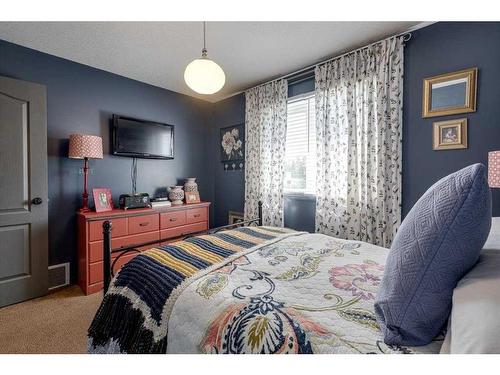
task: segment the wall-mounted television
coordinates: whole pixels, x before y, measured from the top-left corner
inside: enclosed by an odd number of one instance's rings
[[[117,115],[113,115],[113,155],[141,158],[162,159],[174,159],[174,126],[166,124],[137,119]]]

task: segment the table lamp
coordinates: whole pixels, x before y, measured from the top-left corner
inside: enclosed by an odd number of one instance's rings
[[[500,188],[500,151],[492,151],[488,153],[488,184],[490,188]]]
[[[89,212],[88,201],[88,159],[102,159],[103,157],[102,138],[98,136],[79,134],[71,134],[69,140],[69,152],[68,154],[69,158],[80,159],[84,159],[84,166],[83,170],[84,174],[84,190],[82,195],[83,203],[79,211],[82,212]]]

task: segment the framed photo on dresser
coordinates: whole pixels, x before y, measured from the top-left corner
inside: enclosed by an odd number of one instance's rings
[[[96,212],[102,212],[111,211],[113,208],[113,204],[112,200],[111,191],[109,188],[96,188],[92,189],[95,207]]]
[[[199,192],[185,192],[185,198],[186,204],[200,203],[200,197]]]

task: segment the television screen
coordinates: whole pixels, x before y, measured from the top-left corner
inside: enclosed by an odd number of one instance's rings
[[[171,125],[146,121],[114,115],[113,118],[113,155],[142,158],[169,159],[174,159],[174,127]]]

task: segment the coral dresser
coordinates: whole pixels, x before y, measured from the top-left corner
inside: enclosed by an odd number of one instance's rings
[[[169,243],[189,234],[209,229],[209,202],[201,202],[201,203],[169,207],[157,209],[141,209],[127,210],[115,209],[111,211],[98,213],[94,212],[77,213],[78,229],[78,284],[86,295],[103,290],[103,237],[102,223],[106,220],[110,220],[112,224],[112,249],[116,249],[157,240],[161,244]],[[131,252],[118,259],[114,269],[114,273],[124,264],[139,253]],[[114,253],[112,257],[113,261],[119,253]],[[145,250],[155,245],[151,245],[139,250]]]

